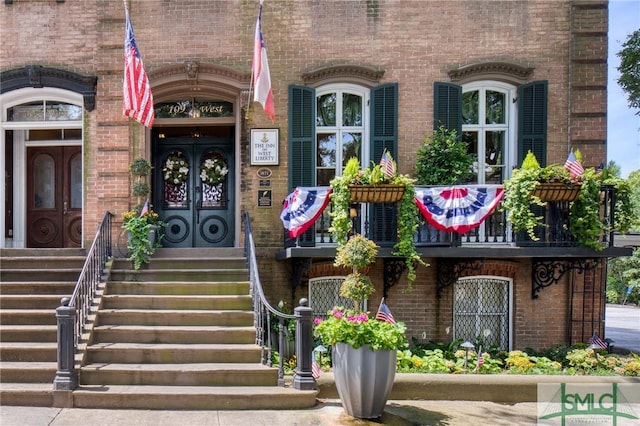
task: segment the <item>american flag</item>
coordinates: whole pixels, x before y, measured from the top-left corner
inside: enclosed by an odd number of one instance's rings
[[[394,161],[389,152],[385,148],[385,150],[380,161],[380,166],[384,171],[387,178],[391,179],[395,175],[396,171],[396,165]]]
[[[477,363],[476,368],[476,370],[479,370],[482,365],[484,364],[484,360],[482,350],[480,349],[478,353]]]
[[[146,200],[142,208],[139,216],[141,217],[148,213],[149,211],[149,207],[148,200]]]
[[[594,333],[589,340],[589,344],[592,345],[596,346],[603,349],[606,349],[608,345],[607,344],[604,340],[599,337],[596,333]]]
[[[123,98],[123,114],[134,119],[145,126],[150,128],[153,124],[155,117],[153,99],[149,82],[148,77],[145,71],[140,53],[137,47],[126,1],[124,0],[126,17],[126,27],[124,49],[125,64],[124,69]]]
[[[570,175],[572,179],[579,177],[584,171],[582,166],[577,159],[573,151],[571,151],[563,167],[568,170]]]
[[[315,351],[312,356],[312,375],[314,379],[318,379],[322,374],[323,373],[321,368],[318,362],[316,361],[315,356]]]
[[[384,301],[384,299],[382,299],[378,310],[375,318],[378,320],[387,322],[391,324],[395,324],[396,323],[394,318],[389,308]]]
[[[275,112],[273,96],[271,85],[270,74],[265,43],[261,28],[262,0],[260,0],[259,13],[257,18],[255,30],[254,47],[252,70],[254,89],[254,100],[261,104],[272,122],[275,120]]]

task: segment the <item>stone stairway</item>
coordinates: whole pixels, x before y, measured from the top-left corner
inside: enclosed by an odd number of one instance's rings
[[[186,410],[213,409],[292,409],[313,407],[317,391],[303,391],[277,386],[277,369],[261,364],[261,348],[254,343],[256,338],[246,262],[241,248],[223,249],[159,249],[148,265],[137,271],[131,269],[130,262],[116,259],[113,264],[79,374],[79,388],[73,392],[73,406],[80,408],[118,408]]]
[[[57,368],[57,329],[55,311],[63,297],[70,297],[85,260],[85,249],[14,249],[2,248],[0,252],[0,404],[5,405],[49,406],[53,404],[52,384]]]

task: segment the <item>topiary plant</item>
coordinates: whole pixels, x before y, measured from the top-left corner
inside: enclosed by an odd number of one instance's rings
[[[418,150],[415,168],[416,181],[418,185],[451,185],[465,183],[471,177],[471,167],[476,158],[468,152],[468,144],[460,140],[455,130],[449,130],[444,127],[440,127],[424,139],[423,143]]]

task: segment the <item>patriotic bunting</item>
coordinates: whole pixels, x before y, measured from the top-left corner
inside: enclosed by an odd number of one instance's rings
[[[434,228],[447,232],[454,231],[459,234],[463,234],[477,227],[496,209],[504,194],[503,188],[498,185],[468,185],[462,186],[416,188],[415,202],[424,217]]]
[[[322,213],[330,201],[330,195],[333,190],[329,187],[297,187],[292,193],[288,195],[284,202],[280,217],[285,228],[289,231],[289,235],[293,238],[296,238],[312,226]]]

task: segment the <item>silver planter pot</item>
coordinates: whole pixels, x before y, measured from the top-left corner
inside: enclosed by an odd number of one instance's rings
[[[333,348],[333,369],[335,384],[344,409],[350,416],[358,418],[377,418],[381,416],[392,389],[395,375],[397,350],[383,350],[371,351],[368,344],[356,350],[348,344],[338,343]]]

